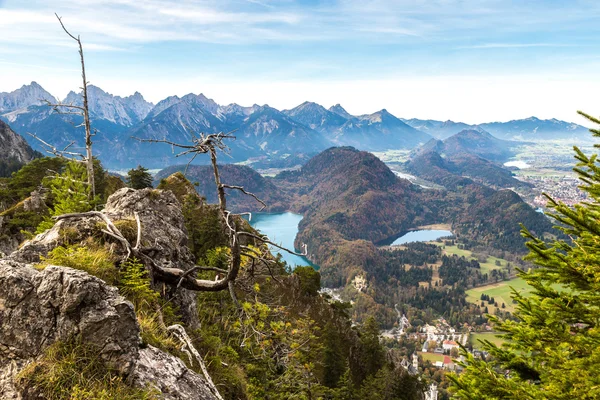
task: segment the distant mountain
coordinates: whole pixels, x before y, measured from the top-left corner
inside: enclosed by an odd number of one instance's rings
[[[284,113],[298,122],[322,133],[333,144],[340,146],[352,146],[360,150],[373,151],[379,151],[391,149],[399,149],[412,148],[429,140],[430,136],[407,125],[384,109],[373,114],[358,116],[352,116],[338,104],[328,110],[318,104],[310,102],[306,102],[290,110],[285,110]]]
[[[95,119],[102,119],[118,125],[129,127],[138,123],[145,118],[155,105],[146,101],[139,92],[127,97],[114,96],[91,84],[88,88],[88,100],[91,116]],[[62,102],[66,104],[83,105],[83,100],[81,93],[74,93],[72,90]]]
[[[556,139],[589,140],[590,135],[588,129],[580,125],[555,119],[543,120],[531,116],[530,118],[505,122],[500,122],[484,123],[477,125],[471,125],[460,122],[412,119],[403,119],[404,122],[413,127],[429,134],[439,139],[445,139],[463,130],[467,130],[480,128],[490,133],[498,138],[508,140],[552,140]]]
[[[346,119],[350,119],[354,117],[354,116],[350,114],[339,104],[339,103],[329,108],[329,111],[337,114]]]
[[[375,151],[380,151],[392,149],[411,149],[430,140],[431,136],[425,133],[415,129],[406,124],[384,109],[372,114],[354,117],[348,120],[340,127],[333,131],[332,141],[338,145],[349,145],[362,150]]]
[[[277,154],[282,153],[311,152],[320,151],[328,147],[330,143],[322,134],[290,118],[283,113],[271,107],[265,105],[256,109],[239,127],[235,134],[237,138],[236,141],[243,141],[245,145],[252,149],[257,153],[259,149],[264,152]]]
[[[478,127],[474,129],[464,130],[442,141],[433,139],[414,151],[413,155],[430,151],[434,151],[445,156],[450,156],[462,153],[470,153],[495,162],[503,162],[515,154],[512,149],[521,143],[502,140],[496,138],[487,132]]]
[[[290,110],[284,110],[283,113],[293,119],[319,132],[326,133],[333,131],[343,125],[349,118],[326,109],[322,106],[311,102],[305,102],[300,105]]]
[[[530,118],[505,122],[497,122],[480,124],[481,127],[495,136],[502,139],[521,140],[544,140],[559,139],[590,140],[590,135],[588,129],[578,124],[561,121],[556,119],[542,120],[535,117]]]
[[[26,163],[32,160],[36,157],[36,153],[34,151],[28,144],[23,137],[14,132],[10,127],[10,126],[2,121],[0,121],[0,161],[4,161],[10,159],[20,163]]]
[[[84,131],[81,125],[83,118],[77,115],[61,115],[56,113],[49,107],[34,99],[42,95],[52,102],[58,102],[35,82],[8,95],[13,97],[18,96],[30,99],[21,103],[25,108],[5,113],[0,113],[0,119],[9,122],[15,131],[23,135],[29,132],[35,134],[58,148],[62,148],[70,143],[75,142],[70,150],[81,151],[84,147]],[[146,102],[139,93],[124,98],[108,94],[99,88],[91,85],[88,89],[90,112],[93,128],[97,133],[94,139],[95,154],[109,165],[122,146],[124,132],[131,127],[141,121],[153,106],[152,103]],[[80,95],[71,91],[62,102],[67,104],[82,105],[82,99]],[[37,140],[27,138],[33,148],[42,152],[45,150]],[[25,97],[23,93],[31,93]]]
[[[220,177],[224,184],[241,186],[265,202],[268,206],[262,211],[284,211],[288,208],[289,198],[268,179],[263,177],[251,168],[245,166],[230,164],[224,164],[219,166]],[[186,174],[187,179],[194,183],[199,194],[204,197],[209,204],[217,204],[218,201],[212,166],[201,166],[193,165],[188,167]],[[263,206],[252,197],[244,194],[237,190],[226,189],[227,195],[228,208],[235,212],[251,212],[260,210]],[[185,172],[185,165],[169,166],[161,171],[155,176],[155,184],[176,172]]]
[[[516,147],[520,143],[501,140],[496,138],[489,133],[479,129],[472,129],[468,130],[464,130],[444,140],[444,150],[446,153],[457,154],[465,151],[482,157],[489,160],[501,162],[514,155],[512,148]]]
[[[40,105],[44,103],[43,100],[47,100],[52,102],[56,102],[56,99],[36,82],[31,82],[31,84],[22,86],[22,87],[10,93],[4,92],[0,93],[0,114],[5,114],[21,110],[23,110],[32,105]],[[6,118],[10,120],[10,116]]]
[[[450,121],[443,122],[431,120],[406,120],[407,124],[384,109],[373,114],[353,116],[338,104],[328,110],[316,103],[306,102],[290,110],[280,111],[267,105],[246,107],[237,104],[221,105],[203,95],[189,94],[182,97],[172,95],[155,105],[146,101],[139,92],[127,97],[114,96],[91,84],[89,88],[90,113],[93,127],[97,134],[94,138],[94,152],[107,167],[120,169],[144,165],[151,168],[161,168],[179,161],[174,158],[174,150],[171,145],[141,143],[131,138],[167,140],[178,143],[189,143],[196,133],[234,132],[238,140],[228,142],[230,161],[235,162],[264,158],[283,160],[291,155],[315,154],[331,146],[353,146],[364,151],[380,151],[394,149],[412,149],[429,141],[434,136],[447,138],[448,134],[466,127],[468,131],[482,129]],[[8,123],[19,134],[33,133],[57,147],[63,147],[74,142],[70,149],[77,151],[84,148],[84,133],[81,127],[82,117],[75,115],[57,115],[40,100],[57,101],[37,83],[33,82],[11,93],[0,93],[0,119]],[[550,119],[553,128],[546,127],[549,122],[515,125],[516,121],[498,125],[498,123],[484,125],[506,137],[554,138],[558,129],[567,130],[572,137],[586,128]],[[463,142],[456,144],[449,142],[443,146],[471,147],[470,151],[483,157],[491,157],[472,147],[487,148],[479,137],[465,137]],[[71,91],[63,102],[79,105],[83,101],[79,95]],[[26,138],[35,150],[43,150],[40,143]],[[199,156],[193,163],[202,164],[206,159]],[[500,152],[494,160],[498,160],[504,154]],[[535,133],[526,135],[528,128]]]
[[[460,122],[456,122],[449,120],[445,121],[427,120],[414,119],[400,119],[404,122],[414,128],[427,133],[438,139],[445,139],[463,130],[473,129],[475,126]]]

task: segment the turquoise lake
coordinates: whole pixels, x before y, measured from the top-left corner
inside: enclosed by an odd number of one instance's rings
[[[289,249],[294,249],[294,241],[298,231],[298,225],[302,219],[302,215],[289,212],[283,213],[253,213],[250,223],[254,228],[267,235],[271,241]],[[296,266],[311,266],[318,270],[318,266],[314,265],[307,258],[287,253],[272,246],[271,251],[275,254],[281,254],[282,258],[292,269]]]

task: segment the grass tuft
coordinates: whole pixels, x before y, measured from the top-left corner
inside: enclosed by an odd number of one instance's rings
[[[160,394],[155,390],[134,388],[126,384],[120,376],[106,366],[99,356],[97,349],[90,345],[82,344],[73,340],[66,342],[56,342],[46,350],[40,359],[30,364],[17,375],[16,384],[26,398],[41,398],[51,400],[74,399],[134,400],[158,399]]]

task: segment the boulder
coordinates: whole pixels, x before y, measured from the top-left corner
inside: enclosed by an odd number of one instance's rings
[[[49,266],[39,271],[27,265],[11,260],[0,260],[0,321],[0,399],[22,399],[21,392],[14,385],[14,378],[25,366],[43,355],[45,349],[57,341],[65,341],[75,338],[98,349],[98,353],[105,363],[134,385],[141,387],[157,387],[166,399],[214,399],[203,377],[188,369],[181,360],[158,349],[151,347],[140,349],[139,328],[132,304],[119,295],[118,290],[99,279],[79,270],[55,266]]]

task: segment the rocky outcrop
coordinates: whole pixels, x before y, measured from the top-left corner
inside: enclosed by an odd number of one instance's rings
[[[15,160],[21,163],[26,163],[30,161],[35,157],[35,153],[23,137],[13,131],[8,124],[0,120],[0,160]]]
[[[188,399],[213,399],[214,395],[210,391],[206,384],[204,378],[188,369],[180,359],[151,346],[141,350],[140,349],[138,361],[132,375],[131,380],[134,385],[140,387],[152,386],[157,388],[163,395],[165,399],[181,400]]]
[[[166,399],[214,399],[203,377],[188,369],[180,359],[151,347],[140,349],[139,329],[132,305],[118,294],[118,290],[99,279],[79,270],[50,265],[40,272],[29,266],[9,260],[0,260],[0,284],[5,290],[0,291],[0,399],[19,399],[21,391],[28,388],[15,388],[14,378],[26,365],[41,356],[46,348],[58,341],[65,341],[75,338],[98,349],[98,353],[107,365],[128,379],[133,385],[141,387],[157,387]]]
[[[82,341],[95,345],[99,350],[101,357],[112,367],[124,374],[129,374],[134,366],[139,346],[139,331],[132,305],[119,295],[117,289],[107,285],[101,280],[82,271],[62,267],[50,266],[41,271],[8,260],[0,261],[0,286],[6,289],[0,296],[0,356],[7,359],[29,359],[37,357],[50,344],[58,340],[65,340],[78,335]]]
[[[63,244],[83,242],[91,237],[98,238],[104,223],[97,217],[83,216],[59,220],[54,227],[22,245],[20,249],[0,261],[0,287],[6,288],[0,291],[0,399],[22,399],[25,388],[15,388],[14,377],[27,365],[41,356],[46,348],[56,342],[76,338],[95,347],[106,364],[120,373],[128,382],[137,387],[154,387],[161,391],[163,399],[215,399],[202,376],[187,368],[182,360],[153,347],[141,347],[140,333],[133,306],[120,295],[117,289],[82,271],[58,266],[49,266],[40,271],[30,266],[50,251]],[[136,190],[125,188],[118,191],[108,199],[104,212],[116,225],[135,227],[135,213],[139,215],[142,228],[142,245],[147,249],[147,254],[159,265],[188,269],[193,266],[193,258],[187,247],[187,235],[179,202],[171,192],[150,189]],[[195,294],[181,289],[172,300],[182,312],[184,321],[190,330],[198,327]],[[123,250],[117,243],[111,247],[117,255]],[[115,241],[105,237],[108,246]],[[169,290],[160,290],[164,296]]]
[[[186,266],[193,266],[192,257],[187,247],[187,235],[180,204],[172,192],[150,189],[135,190],[130,188],[122,188],[109,197],[103,211],[113,222],[127,221],[135,227],[135,212],[139,215],[142,228],[142,245],[152,249],[148,254],[159,264],[167,267],[175,265],[179,268],[187,269]],[[102,220],[92,216],[84,216],[75,218],[61,219],[49,230],[24,243],[20,249],[11,255],[12,259],[22,262],[31,263],[39,262],[41,256],[46,256],[50,250],[63,244],[67,239],[72,242],[82,241],[87,238],[101,235]],[[64,232],[70,232],[66,239]]]

